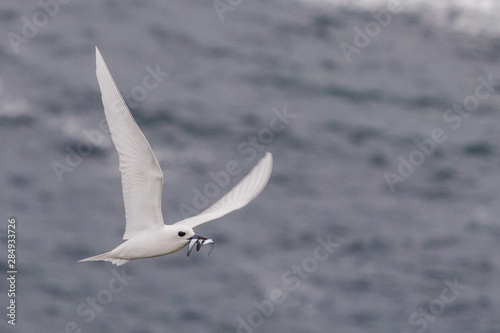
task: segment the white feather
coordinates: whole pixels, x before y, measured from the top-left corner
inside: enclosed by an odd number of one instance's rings
[[[161,199],[163,180],[163,175],[156,158],[149,144],[133,118],[120,93],[98,49],[96,48],[97,77],[101,91],[105,114],[110,130],[113,142],[118,152],[126,216],[126,228],[123,238],[127,240],[111,251],[106,253],[81,260],[88,261],[104,260],[120,266],[130,260],[155,257],[172,253],[177,251],[189,244],[198,245],[210,244],[213,250],[213,240],[199,237],[194,232],[192,228],[198,225],[223,216],[246,205],[260,193],[268,181],[272,170],[272,155],[268,152],[241,182],[212,206],[197,216],[189,218],[171,225],[164,225],[161,209]]]
[[[134,120],[115,83],[98,49],[96,47],[96,72],[102,95],[102,100],[112,139],[119,156],[119,168],[121,175],[126,216],[126,228],[123,239],[128,239],[141,231],[152,228],[161,228],[164,224],[161,209],[161,199],[163,180],[162,171],[148,142]]]
[[[272,169],[272,162],[273,162],[271,153],[267,152],[266,154],[250,172],[246,177],[241,180],[239,184],[234,187],[230,192],[225,195],[210,207],[198,215],[186,219],[175,223],[189,226],[192,228],[203,223],[219,218],[233,211],[241,208],[245,206],[257,196],[263,189],[266,185],[270,177]]]

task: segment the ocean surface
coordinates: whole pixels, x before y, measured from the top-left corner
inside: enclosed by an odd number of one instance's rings
[[[150,1],[2,1],[0,5],[0,256],[0,332],[240,332],[395,332],[500,332],[500,4],[495,1]],[[268,150],[274,155],[274,169],[267,188],[245,208],[195,229],[198,234],[215,239],[216,247],[209,257],[207,247],[187,258],[185,249],[168,256],[130,262],[118,268],[106,262],[76,262],[83,258],[109,251],[121,243],[125,222],[118,158],[107,129],[95,73],[95,45],[100,50],[134,116],[151,145],[164,172],[163,215],[168,224],[208,207],[240,180]],[[16,326],[8,324],[7,226],[9,217],[16,219]],[[243,170],[226,185],[216,187],[214,177],[225,170],[229,161],[236,161]]]

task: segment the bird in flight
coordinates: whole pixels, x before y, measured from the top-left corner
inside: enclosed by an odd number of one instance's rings
[[[196,216],[190,217],[170,225],[164,224],[161,208],[161,199],[163,180],[163,173],[153,152],[148,142],[136,123],[123,99],[98,49],[96,47],[96,73],[101,92],[105,115],[111,133],[111,137],[119,156],[119,169],[121,173],[122,188],[126,215],[126,229],[123,237],[125,241],[112,251],[84,259],[79,261],[108,261],[116,265],[122,265],[130,260],[155,257],[171,254],[188,245],[188,256],[195,247],[198,252],[202,246],[210,244],[212,253],[214,240],[195,235],[193,228],[201,224],[221,217],[248,204],[261,192],[269,180],[272,169],[272,155],[268,152],[247,175],[230,191],[214,204]]]

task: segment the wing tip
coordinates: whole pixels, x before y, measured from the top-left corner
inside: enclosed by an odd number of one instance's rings
[[[273,165],[273,157],[271,153],[270,152],[266,152],[265,156],[263,157],[261,161],[266,162],[267,162],[268,166],[267,168],[269,169],[268,174],[268,180],[272,171]],[[267,181],[266,182],[267,184]]]
[[[102,59],[102,56],[97,46],[95,46],[95,50],[96,58],[97,59],[101,57]]]
[[[270,152],[266,152],[265,157],[264,155],[264,159],[269,160],[269,161],[272,165],[273,159],[273,157],[271,153]]]

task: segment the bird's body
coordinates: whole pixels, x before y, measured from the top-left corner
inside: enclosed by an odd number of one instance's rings
[[[83,261],[104,260],[122,264],[130,260],[145,258],[149,258],[161,256],[173,253],[185,247],[188,243],[189,238],[195,235],[191,227],[180,224],[173,225],[164,225],[157,229],[148,229],[140,232],[124,242],[111,251],[100,255],[82,260]],[[182,230],[186,233],[184,237],[179,237],[178,234]]]
[[[272,169],[272,155],[267,153],[242,181],[213,205],[198,215],[183,220],[171,225],[164,225],[161,209],[161,194],[163,182],[163,176],[162,171],[149,144],[130,113],[98,49],[96,47],[96,72],[101,91],[106,118],[110,129],[112,139],[119,156],[126,216],[126,229],[123,237],[126,241],[111,251],[106,253],[81,260],[82,261],[95,261],[100,260],[109,261],[119,266],[130,260],[155,257],[169,254],[177,251],[188,245],[188,255],[195,246],[198,251],[202,245],[210,244],[213,248],[213,241],[196,235],[192,228],[198,225],[223,216],[246,205],[260,193],[267,183]]]

